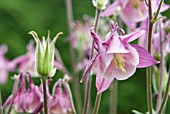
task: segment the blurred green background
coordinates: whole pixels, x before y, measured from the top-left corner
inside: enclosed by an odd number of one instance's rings
[[[8,52],[6,55],[7,58],[12,59],[18,56],[26,53],[26,46],[32,37],[31,35],[28,35],[28,32],[33,30],[37,32],[39,36],[47,36],[47,31],[50,30],[51,32],[51,39],[60,31],[64,32],[64,35],[57,41],[56,46],[59,50],[65,63],[67,68],[71,69],[70,59],[69,54],[69,48],[67,40],[68,31],[67,24],[67,19],[65,7],[65,0],[6,0],[1,0],[0,3],[0,44],[8,44]],[[132,114],[132,110],[138,110],[144,113],[147,111],[146,92],[146,81],[145,69],[138,69],[134,76],[133,76],[127,80],[123,81],[119,81],[118,92],[118,114]],[[74,20],[81,20],[84,14],[90,15],[90,16],[94,17],[95,13],[95,9],[92,5],[91,0],[72,0],[73,4],[73,8]],[[103,93],[102,98],[99,114],[109,114],[110,98],[110,90],[108,90]],[[5,100],[11,93],[13,85],[13,81],[10,77],[14,75],[11,73],[9,79],[6,85],[1,85],[3,102],[5,102]],[[92,107],[94,104],[96,94],[96,90],[94,82],[95,82],[95,77],[93,77],[92,90],[91,96],[92,102]],[[170,10],[167,11],[162,14],[170,18]],[[168,103],[167,108],[167,114],[170,113],[170,103]],[[57,77],[53,80],[57,80],[58,77],[62,77],[61,73],[57,72]],[[37,84],[41,81],[39,79],[34,79]],[[84,84],[80,84],[83,93]],[[170,3],[168,0],[164,2]],[[52,84],[49,86],[51,87],[54,85]],[[84,95],[81,96],[84,98]],[[74,94],[74,90],[72,93]]]

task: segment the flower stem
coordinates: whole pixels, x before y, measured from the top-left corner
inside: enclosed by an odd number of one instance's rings
[[[169,71],[169,75],[167,84],[165,93],[163,99],[160,109],[158,113],[158,114],[162,114],[163,111],[165,107],[168,97],[169,90],[170,84],[170,73]]]
[[[162,88],[163,78],[164,64],[164,58],[163,51],[163,47],[162,42],[163,44],[162,39],[162,32],[161,27],[162,29],[161,25],[161,21],[159,24],[160,38],[160,52],[161,56],[160,65],[160,74],[159,78],[160,76],[159,81],[159,87],[157,100],[156,111],[157,112],[158,112],[161,104],[162,96]]]
[[[150,65],[147,69],[147,102],[149,113],[149,114],[153,114],[152,111],[152,106],[153,108],[152,103],[152,85],[151,80],[152,82],[151,71],[151,67]],[[152,3],[151,5],[151,0],[148,0],[149,14],[149,25],[148,40],[148,49],[149,53],[151,53],[151,49],[152,45],[151,46],[152,42],[151,44],[152,40],[152,32],[153,28],[152,19],[152,5],[151,7]]]
[[[160,10],[164,0],[161,0],[159,4],[158,8],[153,20],[156,20],[160,12]]]
[[[47,88],[46,83],[46,78],[43,78],[42,76],[43,89],[43,104],[44,110],[44,114],[48,114],[47,101],[47,90],[46,86]]]
[[[1,92],[1,88],[0,91],[0,114],[3,114],[3,110],[2,103]]]
[[[110,101],[110,114],[117,114],[117,93],[118,89],[117,91],[118,83],[118,82],[115,78],[111,86],[111,90]]]
[[[94,108],[93,114],[98,114],[99,107],[100,105],[101,97],[102,93],[98,93],[100,94],[97,94]]]
[[[69,37],[70,46],[71,60],[72,67],[73,69],[72,68],[73,72],[73,77],[74,75],[73,80],[73,85],[75,89],[75,94],[76,102],[78,109],[78,113],[80,114],[82,111],[82,104],[81,95],[79,83],[76,69],[75,53],[73,48],[71,44],[71,40],[70,38],[72,37]],[[72,32],[73,17],[72,4],[72,0],[65,0],[66,6],[67,16],[68,20],[68,24],[69,34],[73,33]]]
[[[91,77],[90,73],[87,75],[86,85],[85,96],[84,108],[83,113],[84,114],[88,114],[89,106],[90,97],[91,85]],[[94,28],[95,32],[97,29],[97,27],[100,16],[100,12],[102,12],[100,10],[96,9],[96,14]],[[90,59],[92,59],[94,51],[93,47],[94,45],[94,41],[93,41],[91,49],[91,52]],[[88,71],[90,72],[92,71]]]

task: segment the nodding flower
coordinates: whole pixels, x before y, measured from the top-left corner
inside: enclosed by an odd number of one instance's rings
[[[7,100],[4,104],[3,106],[4,108],[12,103],[12,105],[18,113],[19,112],[24,112],[33,113],[36,108],[41,103],[42,99],[42,95],[40,91],[38,86],[35,86],[32,79],[30,74],[28,73],[22,73],[19,75],[14,77],[15,81],[14,88],[15,90],[12,95],[9,96]],[[28,89],[26,89],[26,84],[25,79],[29,80],[28,81]]]

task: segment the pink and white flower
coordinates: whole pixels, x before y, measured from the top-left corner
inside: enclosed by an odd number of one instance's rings
[[[98,51],[97,52],[87,66],[84,73],[81,82],[86,77],[87,73],[92,68],[93,70],[96,74],[96,82],[97,92],[100,93],[106,90],[110,85],[114,78],[118,80],[124,80],[130,77],[135,73],[136,69],[137,68],[141,68],[153,65],[153,64],[157,64],[157,61],[143,48],[137,45],[133,44],[133,45],[128,43],[138,38],[144,34],[145,32],[144,30],[126,35],[124,35],[123,29],[119,29],[118,25],[114,25],[112,21],[110,25],[111,27],[111,33],[107,40],[105,41],[101,41],[100,39],[94,31],[94,29],[91,30],[91,34],[94,40],[95,44],[94,48]],[[118,30],[120,31],[121,35],[118,34]]]

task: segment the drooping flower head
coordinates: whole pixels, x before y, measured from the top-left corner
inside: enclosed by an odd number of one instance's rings
[[[58,80],[53,87],[53,91],[51,95],[49,89],[47,85],[51,82],[51,80],[48,80],[47,84],[46,83],[47,89],[47,98],[48,104],[47,102],[48,108],[48,113],[51,114],[63,114],[76,113],[75,108],[73,102],[71,91],[68,83],[68,78],[67,74],[64,78],[65,79],[58,79]],[[37,113],[41,111],[43,107],[43,103],[41,103],[34,112],[35,113]],[[41,92],[43,92],[42,89],[42,84],[40,87]]]
[[[54,61],[55,43],[58,37],[58,36],[62,34],[62,32],[58,33],[55,38],[54,38],[52,42],[50,42],[50,33],[48,33],[48,36],[46,41],[44,37],[43,36],[43,40],[41,43],[40,39],[39,39],[37,34],[33,31],[32,31],[28,33],[31,34],[36,42],[37,45],[36,50],[36,71],[37,71],[39,75],[47,77],[49,76],[50,77],[54,76],[56,69],[55,67],[54,69]]]
[[[42,95],[39,89],[39,87],[34,85],[31,77],[29,73],[25,74],[23,73],[19,74],[21,75],[15,76],[15,84],[13,85],[17,88],[14,88],[15,90],[12,95],[9,96],[7,100],[4,104],[3,106],[4,108],[12,103],[12,105],[18,113],[19,112],[24,112],[33,113],[36,108],[41,103],[42,99]],[[28,81],[28,91],[26,88],[26,84],[25,79],[29,80]],[[18,81],[19,83],[19,84],[17,83]],[[19,85],[19,89],[18,87]]]
[[[97,51],[97,52],[87,66],[84,73],[81,82],[86,76],[88,71],[92,68],[92,69],[96,74],[96,85],[98,93],[102,92],[107,89],[115,77],[118,80],[124,80],[128,78],[134,74],[136,70],[136,68],[141,68],[149,66],[153,64],[156,64],[157,62],[145,49],[137,45],[133,44],[133,45],[128,43],[138,38],[144,34],[145,32],[144,30],[126,35],[125,35],[123,30],[119,28],[117,24],[115,26],[113,22],[110,23],[111,31],[111,32],[107,40],[103,41],[98,37],[93,28],[91,30],[91,34],[93,38],[95,43],[94,47]]]

